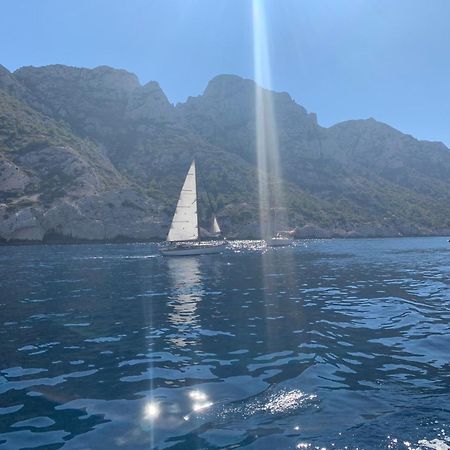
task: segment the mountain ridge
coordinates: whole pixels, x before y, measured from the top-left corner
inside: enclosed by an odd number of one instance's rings
[[[12,73],[0,65],[0,238],[4,241],[91,240],[147,240],[164,238],[185,173],[193,157],[197,159],[203,180],[200,192],[201,223],[207,224],[208,205],[207,190],[226,232],[235,237],[258,237],[259,228],[255,130],[255,82],[235,75],[219,75],[210,80],[202,94],[172,106],[158,82],[152,81],[142,85],[137,76],[125,70],[101,66],[91,69],[53,65],[41,67],[25,66]],[[271,98],[278,131],[278,142],[286,195],[287,220],[284,226],[296,227],[298,237],[345,237],[447,234],[450,230],[450,152],[443,143],[418,140],[372,118],[345,121],[326,128],[318,124],[316,115],[295,102],[289,94],[261,89],[263,95]]]

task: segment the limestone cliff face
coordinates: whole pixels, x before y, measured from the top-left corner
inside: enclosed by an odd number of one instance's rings
[[[31,95],[27,90],[5,67],[0,64],[0,89],[5,93],[13,96],[20,99],[23,99]]]
[[[149,120],[164,120],[169,118],[173,108],[157,83],[153,81],[142,87],[136,76],[124,70],[118,70],[103,66],[92,69],[77,68],[59,65],[40,67],[24,67],[14,72],[14,77],[33,94],[29,101],[35,109],[70,124],[73,130],[84,136],[102,141],[109,142],[124,133],[131,122],[145,122]]]
[[[0,191],[4,194],[13,194],[17,192],[23,192],[26,188],[31,182],[31,178],[23,169],[19,167],[12,161],[8,159],[4,155],[0,155]]]
[[[4,216],[0,223],[0,236],[7,241],[27,240],[32,241],[53,240],[86,240],[109,241],[117,239],[147,240],[154,239],[161,239],[165,237],[167,217],[164,221],[158,219],[158,211],[152,203],[137,192],[132,190],[115,190],[96,195],[87,195],[79,199],[64,199],[47,208],[40,205],[21,208],[11,213],[5,205],[0,205],[0,215]]]
[[[140,86],[132,91],[128,99],[127,106],[125,112],[125,120],[127,123],[131,123],[135,122],[145,127],[146,123],[155,121],[158,122],[173,121],[173,107],[170,103],[157,82],[150,82],[143,86]]]
[[[48,239],[109,240],[118,238],[139,239],[162,238],[166,233],[161,228],[162,213],[152,196],[119,172],[106,153],[106,144],[93,139],[104,133],[113,133],[114,127],[110,117],[103,117],[98,103],[99,99],[119,102],[126,97],[122,112],[113,112],[121,121],[128,103],[128,96],[140,87],[135,76],[105,68],[100,68],[94,71],[53,66],[44,70],[29,68],[21,69],[18,76],[3,73],[0,90],[0,238],[7,241],[24,240],[40,241]],[[101,124],[89,139],[85,135],[90,128],[89,110],[93,116],[92,123]],[[77,103],[76,99],[84,83],[87,97]],[[83,130],[78,136],[74,131],[81,123]],[[93,98],[89,97],[88,92],[94,93]],[[83,101],[91,104],[83,106]],[[108,91],[113,98],[108,98]]]
[[[165,231],[162,227],[161,215],[157,205],[151,197],[132,187],[128,181],[123,179],[109,162],[97,167],[71,147],[46,147],[11,156],[15,159],[0,158],[0,191],[6,201],[0,205],[0,237],[6,240],[29,240],[38,241],[64,237],[81,240],[112,240],[118,238],[139,239],[144,240],[164,237]]]
[[[70,124],[74,131],[82,135],[98,138],[107,138],[121,126],[123,115],[128,103],[128,99],[132,92],[140,86],[136,76],[123,70],[115,70],[104,66],[93,69],[76,68],[58,65],[37,68],[33,67],[24,67],[14,72],[14,77],[33,94],[34,99],[29,100],[32,107],[41,112],[57,119],[66,121]]]
[[[255,124],[256,86],[253,81],[230,75],[221,75],[210,81],[203,95],[189,98],[186,103],[177,105],[178,116],[189,128],[193,129],[205,139],[252,162],[256,159],[255,144],[256,129]],[[304,108],[294,102],[287,93],[272,93],[264,89],[260,89],[260,95],[265,105],[266,112],[271,110],[274,116],[264,118],[268,120],[276,119],[274,125],[279,133],[278,137],[280,146],[283,147],[287,134],[292,133],[303,141],[311,134],[317,133],[319,128],[314,114],[308,114]]]
[[[24,67],[12,73],[0,65],[0,240],[105,240],[124,239],[141,240],[164,239],[187,168],[192,159],[196,159],[200,175],[200,195],[199,208],[202,226],[208,226],[212,205],[228,235],[236,237],[258,237],[258,196],[255,142],[256,92],[273,114],[280,156],[284,187],[289,227],[296,228],[297,237],[347,237],[440,234],[450,232],[450,151],[442,144],[417,140],[373,119],[343,122],[327,129],[320,126],[314,114],[309,113],[286,93],[274,93],[257,87],[253,81],[230,75],[221,75],[210,81],[203,94],[175,107],[170,103],[156,81],[141,85],[136,76],[126,71],[103,66],[91,69],[55,65],[43,67]]]

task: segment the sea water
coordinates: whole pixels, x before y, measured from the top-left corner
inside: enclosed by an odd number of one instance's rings
[[[292,247],[266,249],[261,242],[235,242],[224,254],[170,258],[159,256],[157,244],[5,246],[0,248],[0,448],[85,449],[227,449],[238,448],[261,449],[450,449],[450,246],[445,238],[405,238],[399,239],[327,240],[297,241]]]

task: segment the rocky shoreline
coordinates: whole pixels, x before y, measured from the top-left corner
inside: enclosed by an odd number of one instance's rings
[[[68,235],[63,235],[56,233],[46,233],[42,239],[21,239],[15,238],[7,240],[0,237],[0,246],[37,245],[78,245],[101,244],[122,244],[145,243],[158,243],[165,242],[166,234],[150,237],[142,237],[119,235],[105,239],[81,237],[75,237]],[[407,234],[395,233],[390,233],[386,230],[382,231],[373,230],[373,232],[365,234],[354,230],[350,231],[336,230],[328,230],[313,226],[306,226],[296,230],[294,237],[297,240],[322,239],[367,239],[390,238],[431,237],[442,237],[446,239],[450,234],[450,229],[444,230],[429,231],[421,233],[411,233]],[[262,236],[246,234],[248,235],[234,235],[226,239],[230,241],[249,240],[259,240]],[[207,241],[207,232],[204,238]]]

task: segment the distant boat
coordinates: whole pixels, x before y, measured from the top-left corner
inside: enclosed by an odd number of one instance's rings
[[[271,247],[275,247],[288,246],[292,244],[294,240],[293,237],[295,229],[291,231],[279,231],[270,237],[266,239],[267,246]],[[272,220],[273,228],[277,229],[277,218],[276,216],[277,208],[273,208],[273,212],[274,214]]]
[[[280,233],[276,233],[273,237],[266,239],[266,242],[269,247],[273,247],[288,246],[292,244],[294,240],[292,236],[287,233],[289,232],[278,232]]]
[[[197,206],[198,202],[197,191],[197,182],[195,161],[193,161],[187,174],[180,194],[176,209],[166,241],[171,245],[160,250],[164,256],[185,256],[207,254],[218,253],[225,249],[226,245],[220,242],[201,242]],[[220,228],[215,217],[213,219],[213,229],[220,234]]]
[[[222,238],[222,232],[218,223],[217,218],[214,214],[212,217],[212,219],[210,233],[212,238],[214,239],[218,239]]]

